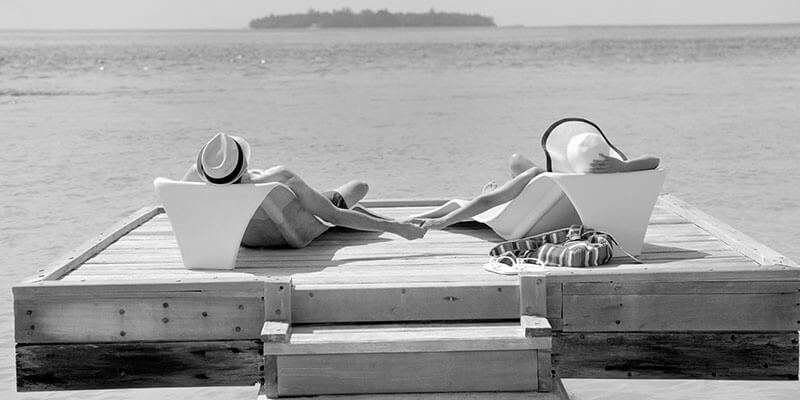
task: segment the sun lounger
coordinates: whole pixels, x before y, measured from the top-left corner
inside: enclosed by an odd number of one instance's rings
[[[516,199],[493,208],[473,217],[475,221],[484,223],[490,227],[504,240],[513,240],[580,223],[590,228],[611,234],[623,250],[635,255],[640,254],[650,216],[665,178],[665,170],[659,169],[622,173],[596,174],[558,173],[544,173],[533,179]],[[445,215],[467,202],[463,200],[453,200],[436,209],[416,217],[436,217]],[[625,254],[615,249],[615,255]]]
[[[233,269],[245,229],[254,213],[270,192],[281,185],[277,183],[259,184],[213,185],[204,183],[176,181],[164,178],[156,178],[154,182],[155,189],[163,204],[177,240],[184,266],[193,269]]]

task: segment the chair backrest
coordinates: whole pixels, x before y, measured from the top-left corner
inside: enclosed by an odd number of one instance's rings
[[[164,207],[179,246],[182,259],[185,267],[195,269],[233,269],[245,229],[250,219],[263,200],[279,183],[218,185],[196,182],[177,181],[159,177],[154,180],[155,189]]]
[[[666,172],[661,169],[620,173],[598,174],[553,174],[549,177],[557,182],[574,206],[584,226],[611,234],[622,249],[634,255],[641,254],[644,238],[651,214],[666,177]],[[615,256],[624,254],[619,249],[615,249]]]
[[[621,173],[595,174],[557,173],[544,173],[531,180],[516,199],[475,216],[475,220],[485,223],[505,240],[513,240],[580,223],[589,228],[609,233],[625,251],[635,255],[640,254],[651,213],[664,182],[665,173],[662,169]],[[619,249],[615,249],[615,256],[624,254]]]

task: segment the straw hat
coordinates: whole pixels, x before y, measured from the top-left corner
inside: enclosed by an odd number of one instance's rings
[[[246,140],[237,136],[228,135],[220,132],[205,144],[198,154],[196,167],[199,174],[203,179],[210,183],[217,184],[227,184],[234,183],[247,171],[250,155],[250,147]]]
[[[542,138],[542,147],[546,155],[548,172],[581,173],[590,172],[592,160],[601,159],[599,153],[622,160],[626,160],[625,155],[611,144],[597,125],[587,120],[580,118],[565,118],[554,123],[546,130]]]

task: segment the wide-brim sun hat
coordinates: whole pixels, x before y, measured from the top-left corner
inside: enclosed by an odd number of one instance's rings
[[[215,184],[229,184],[237,182],[247,170],[250,157],[250,147],[247,141],[241,137],[230,135],[220,132],[207,142],[198,153],[196,168],[201,178],[210,183]]]
[[[622,160],[627,160],[626,156],[611,143],[599,127],[591,121],[581,118],[564,118],[553,123],[543,134],[541,144],[546,156],[547,172],[578,173],[590,173],[591,163],[595,160],[601,160],[601,154]]]

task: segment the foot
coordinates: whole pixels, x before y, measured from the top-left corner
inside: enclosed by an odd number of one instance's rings
[[[495,190],[499,187],[497,183],[493,181],[490,181],[484,185],[482,189],[481,194],[485,194],[491,192]]]

